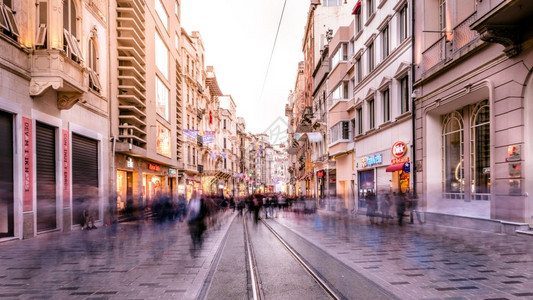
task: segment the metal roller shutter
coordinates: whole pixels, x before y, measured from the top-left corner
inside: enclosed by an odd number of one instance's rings
[[[97,141],[77,134],[72,134],[72,183],[73,205],[73,222],[76,224],[82,224],[82,215],[85,208],[90,209],[97,220],[99,216],[97,203],[98,187],[98,145]]]
[[[0,111],[0,170],[2,170],[0,173],[0,238],[5,237],[9,237],[14,235],[14,210],[13,187],[13,118],[11,114]]]
[[[56,149],[55,128],[45,124],[36,122],[36,163],[37,171],[36,175],[37,189],[37,231],[51,230],[57,228],[57,214],[56,191]]]

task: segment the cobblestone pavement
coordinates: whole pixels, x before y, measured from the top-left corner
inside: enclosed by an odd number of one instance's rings
[[[125,223],[95,230],[50,233],[26,240],[0,243],[0,299],[194,299],[200,290],[209,271],[214,257],[234,215],[227,214],[218,229],[209,229],[202,250],[191,256],[190,249],[190,237],[185,223],[173,223],[157,224],[150,222],[139,222]]]
[[[298,215],[290,213],[282,213],[276,220],[382,287],[403,299],[533,299],[533,238],[529,236],[514,236],[477,232],[437,226],[429,224],[407,224],[400,228],[397,224],[386,224],[370,225],[366,217],[361,215],[351,217],[345,221],[333,215],[322,213],[315,215]]]

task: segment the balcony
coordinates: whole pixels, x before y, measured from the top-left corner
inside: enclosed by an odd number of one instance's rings
[[[59,109],[70,109],[74,104],[82,99],[84,93],[87,91],[89,83],[87,70],[78,63],[71,59],[61,50],[52,49],[50,50],[36,50],[31,57],[31,71],[30,96],[40,96],[50,87],[59,92],[57,105]]]

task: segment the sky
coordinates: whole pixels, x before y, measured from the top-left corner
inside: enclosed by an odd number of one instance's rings
[[[287,0],[280,29],[266,81],[265,77],[281,14],[285,0],[182,0],[181,17],[181,25],[188,33],[199,31],[204,43],[206,65],[213,65],[222,92],[232,96],[237,106],[237,115],[245,119],[247,131],[254,133],[268,133],[273,136],[278,132],[286,130],[285,106],[290,91],[294,89],[298,62],[303,60],[302,41],[310,0]]]

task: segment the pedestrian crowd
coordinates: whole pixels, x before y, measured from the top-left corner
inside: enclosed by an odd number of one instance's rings
[[[396,212],[397,221],[399,226],[403,226],[403,222],[407,212],[409,212],[409,223],[413,224],[415,216],[420,224],[424,223],[421,217],[420,212],[418,209],[418,196],[405,192],[393,192],[392,196],[388,193],[383,193],[381,197],[378,199],[373,191],[368,191],[365,197],[366,213],[371,224],[386,223],[390,223],[394,218],[393,214],[391,210]]]

